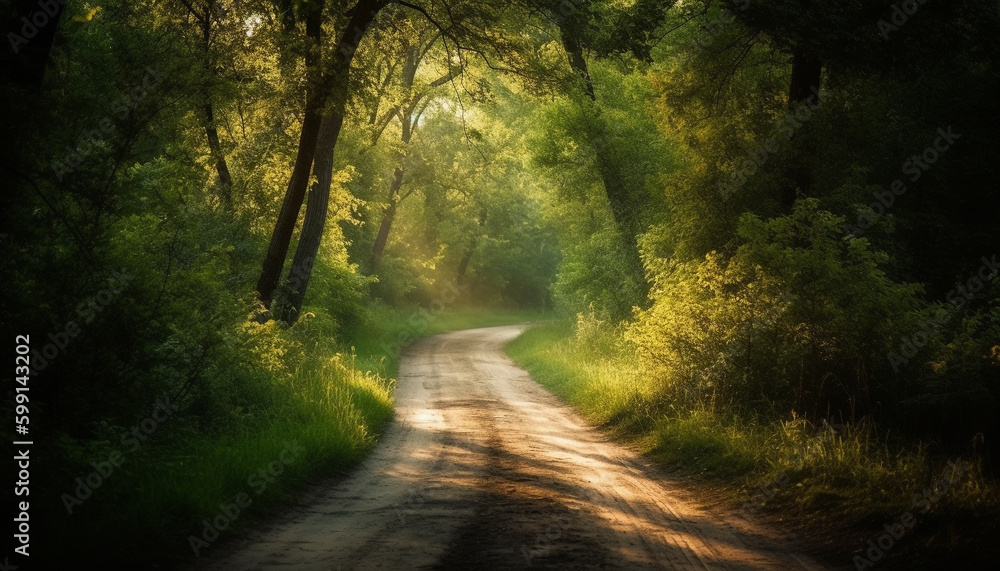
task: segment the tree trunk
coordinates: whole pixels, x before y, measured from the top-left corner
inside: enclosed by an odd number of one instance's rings
[[[385,208],[377,236],[373,245],[369,266],[369,273],[374,273],[381,262],[395,216],[402,200],[399,196],[399,190],[403,184],[404,168],[402,163],[394,170],[394,177],[390,187],[388,195],[389,205]],[[420,62],[417,48],[410,46],[407,50],[402,70],[402,85],[409,90],[413,85],[416,72]],[[405,110],[400,106],[401,138],[404,145],[408,145],[412,137],[414,128],[413,111],[416,101],[411,105],[407,106]]]
[[[478,237],[473,237],[468,247],[463,255],[457,269],[456,282],[459,286],[464,284],[465,277],[469,264],[478,244]]]
[[[477,247],[480,236],[478,231],[471,239],[468,247],[460,260],[457,270],[456,281],[457,285],[463,285],[465,277],[471,258],[474,254]],[[485,224],[487,216],[487,212],[484,208],[480,214],[478,222],[478,228],[481,229]]]
[[[327,217],[332,178],[335,146],[343,123],[343,115],[332,115],[324,118],[321,125],[313,172],[317,178],[308,195],[305,217],[299,241],[287,279],[287,297],[281,305],[281,320],[292,325],[299,316],[311,275],[321,243]]]
[[[204,124],[210,152],[218,174],[218,183],[219,196],[225,206],[231,210],[232,204],[231,190],[232,184],[232,178],[221,145],[215,120],[212,100],[210,82],[216,78],[216,71],[211,59],[211,43],[212,17],[216,10],[217,0],[210,0],[207,5],[201,18],[197,18],[202,26],[203,68],[204,76],[202,88]]]
[[[320,122],[319,114],[315,110],[306,112],[300,138],[298,155],[290,182],[275,226],[256,289],[264,306],[269,309],[289,247],[293,230],[303,201],[308,181],[309,169],[313,161]]]
[[[210,152],[214,160],[218,176],[217,182],[220,189],[219,195],[223,202],[228,208],[232,208],[232,177],[224,154],[222,150],[217,128],[215,123],[213,106],[207,93],[206,93],[204,109],[203,107],[206,123],[205,128],[209,146]]]
[[[317,134],[314,140],[315,164],[313,172],[317,177],[317,183],[312,190],[300,239],[289,275],[290,294],[281,311],[283,321],[293,323],[299,315],[322,238],[327,216],[330,189],[332,184],[333,158],[336,145],[343,122],[347,101],[351,64],[355,53],[365,33],[385,3],[381,1],[360,0],[350,12],[351,18],[334,54],[332,65],[323,83],[322,93],[329,96],[321,98],[321,102],[330,101],[326,116],[322,120],[322,137],[318,124],[316,128]],[[297,214],[297,209],[289,230],[289,239]],[[284,254],[276,269],[280,273]],[[284,246],[287,253],[287,239]]]
[[[306,16],[306,34],[312,44],[307,47],[305,61],[310,84],[295,165],[286,192],[257,284],[256,290],[264,306],[270,310],[273,293],[278,283],[296,221],[303,201],[315,152],[320,122],[319,112],[326,98],[319,80],[320,71],[321,27],[323,1],[314,5]]]
[[[598,172],[602,180],[614,224],[622,237],[629,268],[641,286],[646,286],[643,266],[638,252],[637,237],[643,230],[640,220],[642,205],[631,196],[623,182],[619,169],[607,152],[610,143],[607,126],[600,115],[600,110],[596,104],[596,95],[581,44],[575,37],[571,29],[559,21],[563,45],[571,67],[584,83],[584,91],[590,100],[594,111],[592,120],[597,123],[589,143],[594,153]]]
[[[596,101],[596,96],[592,81],[586,61],[583,54],[582,45],[575,38],[570,30],[560,27],[561,32],[562,42],[568,58],[570,67],[583,82],[585,92],[592,101]]]
[[[388,206],[385,208],[377,236],[373,245],[372,254],[370,262],[370,273],[374,273],[378,266],[384,253],[388,238],[399,204],[398,194],[402,183],[404,171],[401,167],[396,167],[393,181],[390,186]]]

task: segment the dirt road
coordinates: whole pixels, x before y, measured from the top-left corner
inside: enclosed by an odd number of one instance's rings
[[[645,461],[592,428],[503,355],[502,346],[521,332],[520,325],[457,332],[419,340],[406,350],[400,364],[396,419],[370,458],[348,478],[310,495],[307,505],[300,505],[271,525],[202,559],[202,569],[518,569],[522,568],[821,569],[787,544],[769,539],[740,520],[703,511],[690,496],[653,473]]]

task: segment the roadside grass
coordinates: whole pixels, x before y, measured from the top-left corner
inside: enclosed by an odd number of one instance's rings
[[[133,427],[106,426],[95,429],[104,437],[85,441],[62,437],[38,459],[39,464],[54,467],[36,484],[43,493],[32,515],[45,522],[31,550],[54,564],[86,567],[112,561],[136,568],[169,568],[183,565],[236,537],[257,518],[283,510],[308,483],[350,471],[373,449],[393,412],[398,333],[405,331],[414,338],[456,329],[518,323],[539,317],[538,313],[519,311],[446,311],[429,320],[426,327],[414,328],[408,319],[416,312],[382,307],[372,307],[351,341],[337,341],[334,320],[315,307],[291,330],[270,322],[240,339],[242,363],[235,372],[213,371],[203,391],[227,391],[238,405],[227,409],[181,409],[167,417],[136,447],[122,439]],[[109,456],[117,450],[125,460],[119,467],[108,464]],[[236,514],[232,507],[241,492],[248,499]],[[92,485],[80,486],[90,475]],[[302,449],[293,457],[287,450]]]
[[[694,476],[745,515],[781,520],[827,547],[834,563],[850,564],[855,551],[869,548],[865,541],[886,532],[882,527],[907,511],[916,514],[919,532],[906,548],[893,549],[882,565],[887,568],[907,567],[911,551],[945,560],[956,549],[973,558],[968,549],[996,533],[1000,508],[997,486],[979,459],[971,456],[947,456],[932,444],[902,443],[891,439],[868,421],[846,426],[816,426],[802,419],[745,419],[701,406],[672,403],[659,396],[654,379],[645,374],[635,354],[611,328],[596,328],[582,320],[576,327],[567,322],[551,322],[535,326],[507,345],[507,354],[530,373],[534,379],[616,437],[637,446],[648,458],[676,473]],[[969,472],[954,471],[948,460],[967,464]]]

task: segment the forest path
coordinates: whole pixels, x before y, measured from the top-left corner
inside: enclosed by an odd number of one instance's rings
[[[245,538],[202,558],[199,569],[516,569],[521,568],[822,569],[792,546],[750,527],[745,521],[701,508],[690,494],[661,476],[633,451],[611,442],[504,356],[502,346],[523,331],[522,325],[460,331],[418,340],[403,352],[396,395],[396,416],[371,456],[347,478],[316,489],[286,514]]]

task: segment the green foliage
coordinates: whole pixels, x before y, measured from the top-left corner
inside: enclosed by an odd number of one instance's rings
[[[653,86],[642,73],[642,66],[634,62],[618,65],[608,62],[595,62],[590,66],[598,103],[565,97],[536,107],[534,123],[528,137],[532,166],[545,176],[545,182],[556,199],[546,213],[557,229],[562,251],[562,264],[552,291],[556,301],[571,314],[586,311],[592,306],[602,314],[620,320],[629,316],[633,306],[643,305],[646,288],[640,271],[633,267],[631,258],[636,239],[643,229],[670,216],[657,187],[659,179],[677,165],[673,148],[657,135],[655,123],[646,110],[654,95]],[[609,184],[618,189],[628,207],[623,220],[616,221],[611,212]],[[626,227],[617,227],[624,220]]]
[[[296,335],[309,350],[308,357],[295,359],[297,344],[272,328],[257,328],[249,334],[254,354],[285,353],[282,361],[271,361],[268,382],[278,391],[253,391],[253,387],[228,386],[224,394],[233,404],[217,411],[200,410],[196,404],[177,411],[134,452],[117,442],[125,428],[101,424],[110,441],[62,439],[59,448],[50,452],[42,462],[58,462],[58,469],[44,477],[43,488],[51,490],[37,506],[48,522],[40,547],[51,548],[49,561],[70,563],[84,554],[101,552],[120,561],[138,564],[152,557],[162,563],[178,563],[191,556],[185,538],[201,534],[201,520],[217,515],[220,503],[244,492],[253,498],[252,512],[258,515],[278,510],[292,493],[317,476],[355,465],[376,442],[376,437],[392,411],[391,382],[372,373],[357,371],[352,358],[330,353],[329,342],[323,343],[315,331]],[[125,463],[106,479],[93,495],[68,516],[60,498],[62,493],[74,494],[75,480],[93,471],[92,463],[105,461],[112,450],[124,451]],[[277,458],[290,441],[305,451],[283,469],[283,473],[258,496],[248,478]],[[97,548],[110,532],[121,539],[111,554]],[[233,525],[244,529],[254,516],[245,513]],[[220,413],[208,427],[198,421]],[[56,540],[62,549],[53,548]]]
[[[819,209],[816,200],[800,201],[791,215],[765,221],[749,214],[741,220],[740,237],[743,242],[731,258],[713,252],[702,262],[665,265],[655,274],[654,305],[648,310],[639,312],[628,336],[638,345],[659,382],[672,399],[749,412],[779,413],[792,409],[802,414],[837,414],[848,417],[870,412],[872,392],[880,396],[893,386],[875,384],[886,383],[886,356],[899,332],[915,325],[918,287],[891,282],[879,267],[886,257],[869,249],[866,241],[842,236],[841,219]]]
[[[431,304],[440,289],[461,280],[470,290],[463,297],[480,305],[543,308],[551,304],[547,290],[559,255],[550,222],[543,218],[537,186],[523,171],[522,138],[517,125],[506,124],[501,117],[466,109],[464,104],[433,93],[414,128],[415,134],[406,146],[393,139],[394,122],[374,147],[352,139],[345,160],[358,160],[360,176],[348,186],[367,202],[359,210],[357,224],[344,231],[350,241],[348,251],[354,259],[370,260],[376,235],[388,214],[388,191],[397,165],[404,171],[385,251],[372,275],[377,279],[370,290],[376,297],[392,305]]]
[[[866,526],[914,509],[913,494],[933,485],[948,465],[926,445],[906,445],[890,439],[870,421],[832,425],[796,417],[769,420],[759,417],[742,417],[694,404],[671,401],[650,387],[647,367],[635,357],[635,348],[622,340],[622,331],[582,314],[574,327],[562,320],[535,326],[506,346],[507,353],[539,382],[577,408],[593,422],[606,427],[657,462],[680,473],[696,475],[721,487],[746,515],[768,511],[804,521],[828,517],[838,526]],[[963,457],[971,469],[936,508],[935,520],[960,521],[974,513],[978,521],[995,522],[996,484],[979,458]],[[951,549],[951,544],[938,546],[943,550]]]
[[[553,295],[558,306],[568,312],[594,311],[605,319],[618,319],[627,316],[639,298],[641,289],[630,276],[630,268],[618,234],[607,229],[586,234],[582,233],[564,237],[565,244],[562,252],[564,259],[555,283],[552,286]]]

